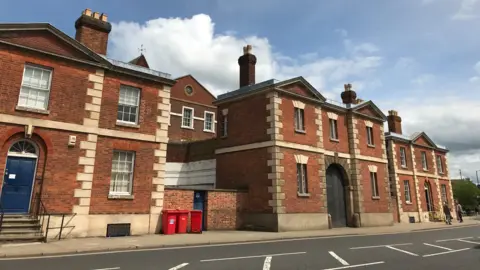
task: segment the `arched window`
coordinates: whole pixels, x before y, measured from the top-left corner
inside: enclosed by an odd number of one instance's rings
[[[24,140],[20,140],[22,141],[15,142],[10,148],[8,152],[9,155],[14,155],[27,156],[36,157],[37,155],[37,149],[33,143],[29,141]]]

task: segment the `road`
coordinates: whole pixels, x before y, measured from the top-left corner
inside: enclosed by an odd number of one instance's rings
[[[0,259],[0,270],[34,269],[39,270],[208,270],[238,269],[254,270],[302,270],[311,269],[320,270],[357,269],[422,270],[428,268],[438,270],[455,268],[457,270],[473,270],[480,269],[480,226],[467,227],[409,233],[369,236],[349,236],[271,241],[251,243],[212,245],[191,247],[178,247],[90,254],[76,254],[61,256],[9,259]]]

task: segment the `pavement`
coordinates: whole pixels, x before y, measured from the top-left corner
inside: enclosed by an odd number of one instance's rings
[[[440,223],[405,224],[388,227],[366,228],[346,228],[320,231],[275,233],[249,232],[208,232],[196,235],[146,236],[137,237],[68,239],[44,244],[4,245],[0,248],[0,253],[4,258],[0,259],[0,269],[5,270],[21,269],[56,270],[64,269],[81,270],[126,270],[131,269],[180,270],[261,269],[265,270],[298,269],[334,270],[339,269],[423,269],[428,266],[437,269],[450,269],[454,264],[456,269],[479,269],[480,241],[480,222],[476,220],[466,220],[463,224],[456,223],[450,226]]]

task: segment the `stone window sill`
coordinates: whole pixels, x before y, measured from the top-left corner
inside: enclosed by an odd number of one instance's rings
[[[118,126],[126,127],[131,128],[138,128],[136,129],[140,128],[140,125],[132,123],[123,122],[121,121],[117,121],[116,124]]]
[[[124,194],[126,195],[120,194],[109,194],[108,197],[108,199],[117,200],[132,200],[134,199],[134,195],[128,195]]]
[[[406,205],[412,205],[412,202],[407,202],[409,201],[405,202]]]
[[[306,134],[306,131],[304,130],[295,129],[295,133],[304,134]]]
[[[339,143],[339,139],[330,138],[330,141],[334,142]]]
[[[297,196],[300,197],[305,198],[309,198],[310,196],[310,194],[308,193],[301,193],[297,192]]]
[[[369,144],[366,145],[371,148],[375,148],[375,145]]]
[[[423,169],[424,172],[429,172],[429,170],[427,169]]]
[[[215,134],[215,131],[211,130],[208,130],[204,129],[203,131],[207,133],[211,133]]]
[[[186,129],[194,130],[194,128],[192,127],[185,126],[181,126],[181,128]]]
[[[20,106],[16,106],[15,110],[20,111],[24,111],[28,112],[41,114],[48,115],[49,115],[50,111],[48,110],[39,109],[26,107]]]
[[[380,200],[380,197],[378,196],[372,196],[372,200]]]
[[[408,167],[404,165],[401,165],[401,168],[404,169],[408,169]]]

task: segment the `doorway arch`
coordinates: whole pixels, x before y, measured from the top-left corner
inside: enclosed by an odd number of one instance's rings
[[[427,180],[424,184],[425,196],[425,200],[428,212],[433,212],[434,210],[434,206],[432,192],[431,185]]]
[[[346,186],[346,180],[344,177],[343,169],[340,165],[336,164],[331,164],[326,171],[326,179],[327,201],[327,210],[331,217],[331,223],[333,228],[343,227],[347,227],[347,204],[345,188]]]
[[[2,191],[1,192],[0,199],[5,213],[16,214],[27,214],[30,209],[37,164],[39,153],[39,147],[31,140],[22,139],[14,141],[8,150],[6,164],[4,174]]]

